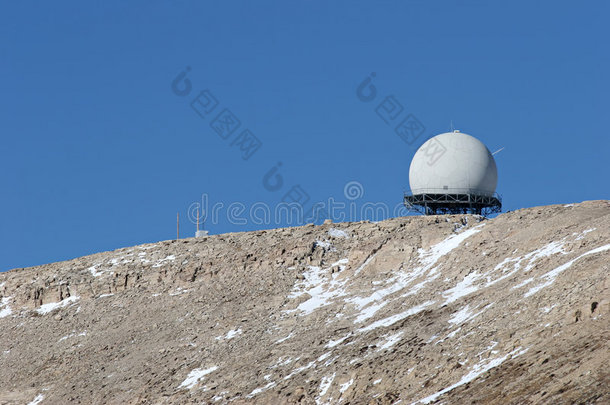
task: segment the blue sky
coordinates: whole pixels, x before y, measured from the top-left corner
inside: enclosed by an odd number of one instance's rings
[[[394,208],[408,188],[408,166],[417,147],[429,137],[454,127],[481,139],[491,151],[505,147],[496,157],[499,173],[498,191],[503,197],[505,211],[531,206],[610,198],[608,159],[608,106],[610,59],[607,49],[609,7],[604,2],[366,1],[327,1],[127,2],[73,2],[44,3],[14,2],[3,4],[0,14],[0,83],[1,184],[0,270],[37,265],[131,245],[175,238],[177,211],[181,214],[182,236],[192,236],[195,226],[188,221],[189,208],[206,194],[209,205],[225,204],[214,223],[208,218],[207,230],[218,233],[284,226],[289,223],[232,223],[225,209],[232,203],[277,205],[291,189],[310,198],[305,206],[332,198],[352,205],[378,201]],[[376,105],[391,95],[426,128],[416,141],[408,145],[375,112]],[[241,124],[232,134],[216,133],[211,122],[226,108]],[[375,101],[363,102],[356,95],[357,86],[374,71]],[[177,95],[171,84],[188,66],[189,94]],[[198,115],[190,105],[204,90],[216,100],[201,104],[211,112]],[[343,193],[348,182],[357,182],[359,198],[350,201]],[[280,162],[279,169],[268,176],[267,186],[282,177],[281,187],[265,187],[262,178]],[[251,133],[262,144],[257,150],[242,143]],[[184,80],[176,88],[186,91]]]

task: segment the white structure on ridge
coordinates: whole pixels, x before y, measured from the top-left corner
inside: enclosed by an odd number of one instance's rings
[[[196,228],[196,232],[195,237],[198,238],[208,236],[209,232],[206,230],[200,230],[199,227],[200,221],[199,223],[200,217],[199,206],[197,209]]]
[[[457,131],[437,135],[425,142],[416,152],[411,163],[409,173],[409,179],[411,194],[405,196],[405,204],[409,209],[413,208],[425,214],[442,214],[498,212],[502,209],[500,198],[495,193],[498,179],[496,163],[492,154],[482,142],[467,134]]]
[[[426,142],[418,149],[411,163],[409,173],[409,180],[411,192],[415,194],[426,193],[456,193],[465,194],[470,193],[488,195],[493,195],[497,185],[497,170],[495,161],[491,153],[481,141],[469,135],[458,131],[451,133],[445,133],[437,135]],[[434,154],[435,150],[439,157],[435,160]]]

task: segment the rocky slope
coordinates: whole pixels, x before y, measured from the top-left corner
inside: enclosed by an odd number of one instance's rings
[[[602,403],[610,403],[610,202],[592,201],[579,204],[522,209],[487,220],[474,216],[403,217],[376,223],[345,223],[209,236],[143,245],[0,274],[0,404],[82,404],[295,403],[389,404],[394,403]]]

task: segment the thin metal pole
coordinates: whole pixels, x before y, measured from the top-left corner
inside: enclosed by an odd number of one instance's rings
[[[177,239],[179,239],[179,211],[177,214]]]

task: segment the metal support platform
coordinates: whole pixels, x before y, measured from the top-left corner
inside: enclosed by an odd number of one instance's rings
[[[489,195],[473,193],[466,194],[462,193],[421,193],[415,194],[405,193],[404,198],[404,205],[410,211],[418,212],[424,215],[463,214],[474,214],[486,216],[495,213],[501,212],[502,205],[501,196],[496,193]]]

